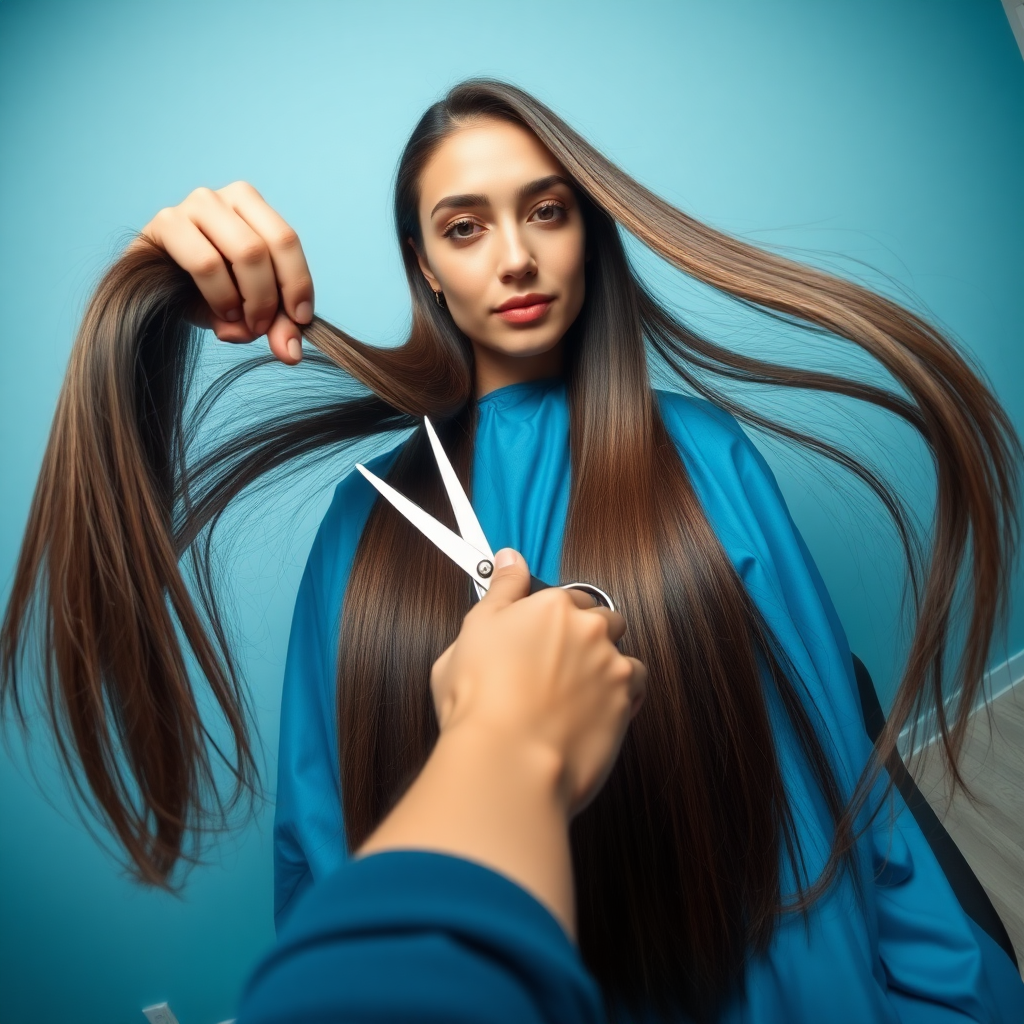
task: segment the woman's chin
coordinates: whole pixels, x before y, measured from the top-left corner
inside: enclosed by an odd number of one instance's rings
[[[511,338],[489,339],[485,342],[476,344],[486,349],[488,353],[499,358],[530,358],[540,356],[548,353],[558,345],[561,335],[552,336],[546,332],[544,337],[532,336],[523,330]]]

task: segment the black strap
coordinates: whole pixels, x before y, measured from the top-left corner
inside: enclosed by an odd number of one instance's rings
[[[1018,965],[1014,949],[1005,928],[984,888],[908,772],[898,752],[894,752],[887,766],[890,775],[926,838],[965,913],[1007,953],[1014,965]],[[868,671],[857,655],[852,656],[866,731],[872,742],[876,741],[885,723],[885,717]]]

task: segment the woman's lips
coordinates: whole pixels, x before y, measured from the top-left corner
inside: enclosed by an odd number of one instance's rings
[[[553,303],[553,299],[526,306],[519,306],[496,312],[496,314],[507,322],[512,323],[527,323],[538,319],[544,315]]]

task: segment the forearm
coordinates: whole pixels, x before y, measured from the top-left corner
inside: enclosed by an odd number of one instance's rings
[[[398,804],[357,852],[358,857],[393,849],[421,849],[438,851],[480,863],[509,877],[551,910],[568,934],[575,937],[575,910],[567,811],[560,791],[563,766],[555,753],[543,747],[517,744],[471,724],[462,724],[442,733],[428,763]]]

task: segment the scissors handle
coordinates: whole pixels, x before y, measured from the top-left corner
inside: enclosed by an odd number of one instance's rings
[[[598,604],[611,610],[616,610],[611,598],[601,589],[591,584],[575,582],[560,585],[562,589],[576,589],[586,592],[596,600]],[[544,589],[549,589],[551,585],[531,575],[530,586],[530,593],[532,594]]]

